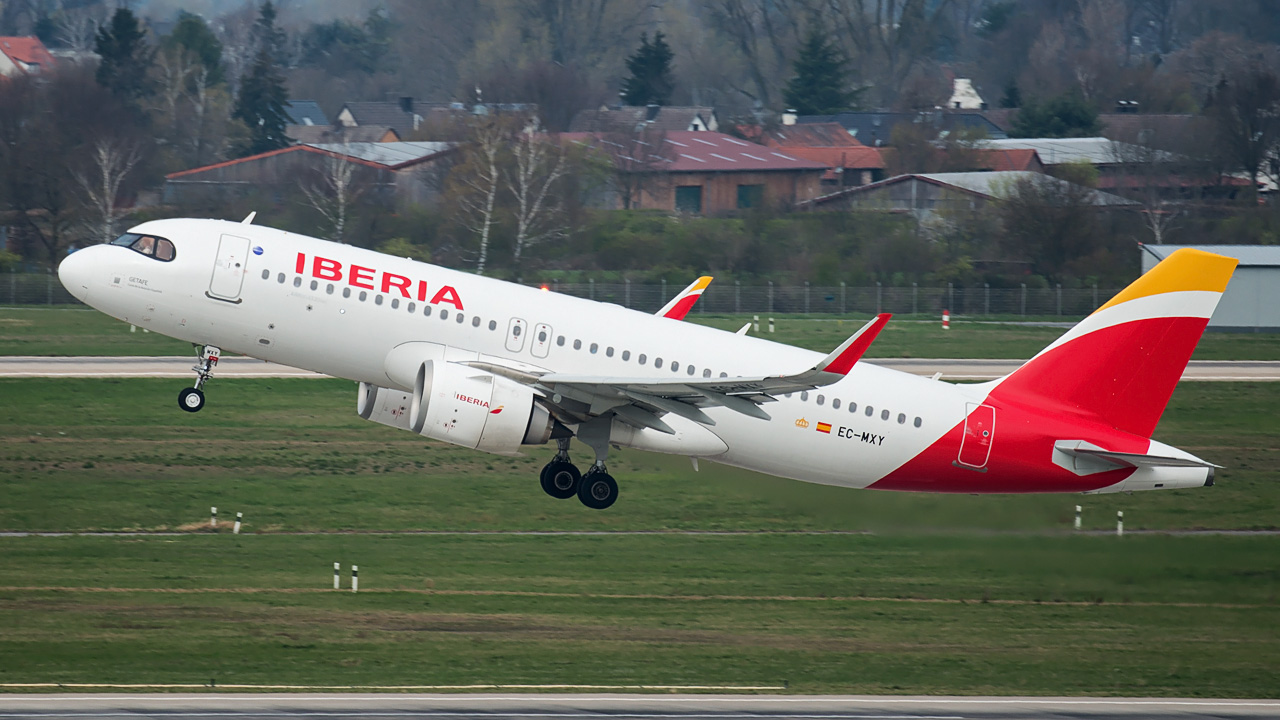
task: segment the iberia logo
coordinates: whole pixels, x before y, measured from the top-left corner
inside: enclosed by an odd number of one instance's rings
[[[819,422],[816,428],[818,432],[829,434],[831,431],[832,426],[829,423]]]
[[[800,428],[805,428],[809,427],[809,422],[804,418],[800,418],[795,421],[795,425]]]
[[[501,405],[491,410],[490,409],[490,414],[497,414],[501,413],[505,406]]]

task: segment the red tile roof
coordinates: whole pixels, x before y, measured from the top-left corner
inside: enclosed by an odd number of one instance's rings
[[[37,70],[51,70],[54,66],[56,61],[39,39],[32,36],[26,37],[0,37],[0,50],[26,70],[26,66],[37,66]]]
[[[863,143],[854,138],[841,124],[833,123],[811,123],[779,126],[759,131],[758,137],[753,138],[756,142],[773,147],[865,147]]]
[[[780,148],[781,151],[804,159],[821,163],[828,168],[862,169],[884,169],[886,166],[879,149],[862,146],[856,147],[794,147]]]
[[[662,134],[663,147],[653,154],[664,159],[665,163],[661,169],[667,172],[746,172],[800,170],[825,170],[826,164],[802,158],[788,150],[763,147],[722,133],[699,131],[671,131]],[[562,140],[594,145],[607,139],[595,133],[563,133]]]
[[[1040,161],[1036,151],[1029,149],[984,149],[977,151],[981,154],[980,161],[983,170],[1000,171],[1043,171],[1043,165]]]

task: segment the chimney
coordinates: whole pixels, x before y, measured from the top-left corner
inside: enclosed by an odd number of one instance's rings
[[[785,126],[791,126],[796,124],[797,120],[797,114],[795,109],[788,108],[781,115],[781,123]]]
[[[414,98],[411,96],[401,96],[399,99],[399,104],[401,111],[411,115],[414,111]]]
[[[646,121],[653,122],[661,110],[661,106],[651,103],[646,106]]]

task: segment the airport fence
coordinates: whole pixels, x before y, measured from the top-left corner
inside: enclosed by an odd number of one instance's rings
[[[966,287],[920,287],[795,285],[711,283],[693,311],[700,314],[822,314],[879,313],[939,315],[944,308],[956,315],[1001,315],[1081,317],[1088,314],[1118,291],[1110,289],[1088,288],[1016,288]],[[549,290],[648,312],[659,310],[683,285],[663,283],[548,283]],[[79,301],[67,292],[54,273],[11,272],[0,275],[0,304],[40,306],[80,305]]]

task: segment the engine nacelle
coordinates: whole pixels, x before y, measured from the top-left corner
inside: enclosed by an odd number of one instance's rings
[[[409,409],[409,429],[427,437],[500,455],[517,455],[521,445],[546,443],[550,437],[554,422],[546,408],[535,402],[533,389],[503,377],[455,363],[427,360],[418,369]]]
[[[361,382],[359,386],[357,401],[357,412],[361,418],[400,429],[410,430],[409,412],[412,401],[412,394],[402,391]]]

